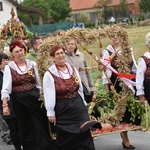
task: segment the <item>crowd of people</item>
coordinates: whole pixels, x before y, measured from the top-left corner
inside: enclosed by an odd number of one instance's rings
[[[65,46],[56,45],[49,48],[49,55],[52,61],[44,75],[42,83],[45,103],[45,108],[42,104],[43,101],[40,100],[40,92],[41,86],[37,68],[36,65],[36,59],[38,55],[38,48],[42,41],[38,36],[30,40],[33,48],[28,51],[26,46],[22,41],[16,39],[12,41],[9,46],[9,50],[11,53],[11,61],[6,53],[0,52],[0,79],[1,97],[0,122],[2,138],[7,137],[6,143],[10,144],[12,142],[16,150],[60,150],[64,149],[71,150],[95,150],[93,139],[90,132],[90,128],[102,128],[101,123],[97,121],[90,120],[86,105],[91,102],[92,97],[94,93],[94,86],[90,71],[87,70],[77,71],[88,66],[85,56],[78,50],[76,40],[72,38]],[[150,84],[150,72],[149,70],[150,56],[149,52],[150,48],[150,32],[146,36],[146,43],[148,50],[138,61],[138,66],[131,51],[132,60],[129,65],[131,69],[129,73],[136,74],[136,94],[142,104],[147,100],[150,105],[150,94],[149,90]],[[117,33],[109,37],[110,39],[110,44],[102,53],[102,58],[108,60],[113,53],[115,55],[110,62],[111,67],[117,70],[116,62],[117,58],[121,53],[120,35]],[[106,90],[106,94],[110,92],[111,88],[108,80],[110,80],[114,86],[117,93],[121,92],[122,88],[118,79],[117,75],[113,73],[110,69],[106,68],[107,78],[105,73],[103,76],[102,81]],[[122,146],[126,149],[136,149],[131,143],[128,137],[128,132],[121,132],[120,135],[122,139]],[[125,113],[120,123],[134,123],[130,121],[131,112],[130,114],[127,107]],[[50,133],[50,124],[53,125],[56,136],[56,140],[53,140]],[[99,111],[92,114],[96,117],[100,117]],[[140,120],[139,120],[133,124],[140,125]],[[25,56],[27,50],[28,54]]]

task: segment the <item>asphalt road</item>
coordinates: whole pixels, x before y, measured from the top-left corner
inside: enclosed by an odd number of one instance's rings
[[[123,150],[123,148],[121,144],[121,142],[122,142],[119,134],[117,132],[116,134],[112,134],[100,136],[95,139],[94,138],[95,147],[96,145],[96,150]],[[149,131],[145,132],[139,131],[129,131],[129,134],[130,140],[132,143],[136,148],[135,150],[150,150],[150,133]],[[15,150],[12,145],[8,145],[1,141],[3,140],[0,138],[0,150]]]
[[[100,136],[96,139],[94,140],[96,148],[96,150],[123,150],[122,143],[122,141],[119,134],[118,133],[116,134],[112,134],[108,135]],[[137,148],[134,150],[150,150],[150,132],[134,131],[129,131],[129,136],[131,143]]]

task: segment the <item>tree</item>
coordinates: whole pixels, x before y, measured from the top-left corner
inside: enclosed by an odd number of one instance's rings
[[[128,5],[127,0],[120,0],[119,8],[120,10],[121,15],[126,16],[128,15]]]
[[[21,5],[29,7],[37,8],[38,9],[45,10],[45,12],[42,16],[44,24],[45,23],[49,22],[48,21],[48,15],[49,11],[48,11],[49,9],[48,4],[44,1],[46,0],[23,0],[23,2],[21,2]],[[26,14],[22,12],[18,12],[18,15],[22,22],[23,21],[26,25],[30,25],[29,16],[30,15],[32,15],[33,19],[33,24],[38,24],[38,16],[35,14]]]
[[[103,9],[103,14],[105,22],[107,19],[107,14],[106,16],[107,10],[107,8],[108,4],[112,3],[112,0],[98,0],[98,1],[95,6],[95,7]]]
[[[88,18],[85,14],[81,13],[80,16],[79,22],[81,22],[86,23],[88,20]]]
[[[70,1],[68,0],[50,0],[49,5],[51,10],[50,11],[51,18],[52,16],[56,22],[60,21],[64,21],[66,18],[67,16],[68,18],[70,11],[71,13],[71,8],[69,7],[70,5]]]
[[[140,10],[144,12],[150,12],[150,0],[141,0],[139,3]]]

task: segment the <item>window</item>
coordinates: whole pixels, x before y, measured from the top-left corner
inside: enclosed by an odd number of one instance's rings
[[[95,22],[98,18],[98,14],[96,12],[92,12],[91,14],[90,12],[90,20],[91,22]]]
[[[79,14],[75,14],[74,13],[73,18],[75,22],[79,21],[80,14],[79,16]]]
[[[0,1],[0,11],[3,11],[2,1],[1,3]]]

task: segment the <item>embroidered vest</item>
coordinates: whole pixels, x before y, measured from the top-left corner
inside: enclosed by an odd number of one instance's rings
[[[146,64],[147,70],[146,68],[145,75],[145,79],[149,79],[150,77],[150,59],[144,56],[141,57],[144,59],[144,60]]]
[[[79,87],[79,83],[76,81],[74,80],[76,79],[75,74],[75,70],[73,69],[74,70],[73,73],[69,79],[63,79],[59,77],[56,76],[48,70],[51,74],[53,76],[55,85],[56,93],[56,98],[58,99],[69,98],[76,97]]]
[[[12,76],[12,91],[24,91],[33,89],[35,86],[35,81],[36,83],[34,68],[31,68],[32,74],[34,75],[29,75],[28,73],[24,74],[18,74],[17,71],[16,71],[11,68],[10,68]]]

